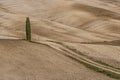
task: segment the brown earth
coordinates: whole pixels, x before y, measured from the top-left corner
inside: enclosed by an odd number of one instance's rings
[[[82,61],[84,62],[89,64],[89,61],[94,61],[89,65],[94,65],[95,67],[119,74],[120,62],[120,23],[120,0],[34,0],[0,0],[0,56],[0,79],[3,80],[60,80],[115,80],[115,79],[100,73],[94,71],[89,68],[85,67],[85,65],[78,63],[64,55],[66,54],[69,55],[81,61],[79,57],[83,58],[88,61]],[[24,40],[25,38],[25,20],[28,15],[31,21],[32,31],[32,42],[28,42]],[[86,56],[80,56],[76,54],[78,52],[82,53]],[[101,64],[103,63],[108,64],[108,65]],[[74,52],[76,56],[73,56]],[[85,58],[87,55],[88,59]],[[69,51],[67,52],[63,50]],[[93,60],[99,61],[97,62]],[[64,47],[67,46],[67,48]]]

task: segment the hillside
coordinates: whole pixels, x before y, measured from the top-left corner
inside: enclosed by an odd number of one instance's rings
[[[0,79],[5,80],[11,80],[9,79],[16,80],[45,80],[101,80],[99,79],[106,80],[113,80],[120,79],[120,39],[120,0],[34,0],[0,0],[0,58],[0,75],[1,73]],[[28,16],[30,17],[32,29],[32,42],[27,42],[25,39],[25,21]],[[90,76],[95,76],[93,77]]]

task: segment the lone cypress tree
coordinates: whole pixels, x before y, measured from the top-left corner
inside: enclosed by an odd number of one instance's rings
[[[31,26],[29,17],[27,17],[26,20],[26,40],[31,41]]]

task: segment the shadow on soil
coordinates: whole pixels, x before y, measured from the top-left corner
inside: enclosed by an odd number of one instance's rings
[[[120,46],[120,40],[115,40],[113,41],[109,41],[97,42],[81,42],[81,44],[96,44],[99,45],[97,44],[102,45],[109,45],[116,46]]]

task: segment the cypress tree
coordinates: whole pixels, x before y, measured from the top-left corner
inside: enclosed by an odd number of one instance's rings
[[[26,40],[31,41],[31,26],[29,17],[27,17],[26,20]]]

